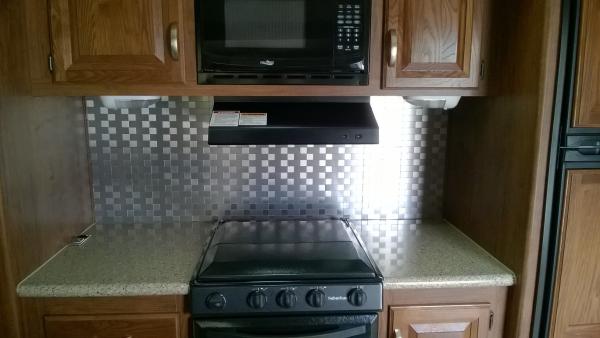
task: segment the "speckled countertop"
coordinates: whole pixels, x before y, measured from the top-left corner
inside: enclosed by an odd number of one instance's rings
[[[97,225],[87,232],[92,235],[83,246],[68,246],[19,284],[17,288],[18,295],[24,297],[83,297],[106,296],[167,295],[187,294],[194,270],[201,257],[202,251],[213,226],[210,222],[168,225]]]
[[[515,284],[515,276],[512,272],[468,237],[448,223],[442,222],[412,221],[370,221],[354,222],[364,242],[384,277],[384,288],[391,289],[420,288],[448,288],[502,286],[509,286]]]
[[[87,232],[93,236],[82,246],[68,246],[18,285],[17,292],[21,297],[79,297],[112,296],[170,295],[187,294],[194,269],[199,261],[213,225],[208,222],[170,225],[97,225]],[[451,225],[443,222],[401,221],[360,221],[353,222],[384,276],[384,289],[504,286],[513,285],[515,280],[513,273]]]

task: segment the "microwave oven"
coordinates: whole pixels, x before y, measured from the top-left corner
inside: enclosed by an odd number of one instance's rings
[[[371,4],[370,0],[195,0],[198,82],[202,84],[307,84],[330,85],[368,85],[368,68]]]

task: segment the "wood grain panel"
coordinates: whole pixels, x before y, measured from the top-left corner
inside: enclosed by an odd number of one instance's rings
[[[113,83],[139,83],[143,84],[183,82],[184,62],[171,59],[167,46],[167,29],[172,24],[180,24],[182,20],[180,0],[153,0],[149,1],[139,0],[122,1],[116,0],[54,0],[50,5],[52,52],[56,62],[54,77],[56,82],[90,83],[96,82]],[[182,50],[184,42],[180,36],[179,43]]]
[[[600,127],[600,41],[598,38],[600,34],[600,1],[594,0],[581,0],[581,15],[577,73],[572,126],[579,127],[595,128]]]
[[[387,31],[397,31],[398,56],[397,65],[393,67],[386,67],[385,87],[477,87],[479,78],[483,28],[482,15],[486,1],[460,0],[388,0]],[[389,49],[391,41],[387,46]]]
[[[24,95],[30,91],[29,71],[27,59],[28,53],[28,46],[22,42],[27,41],[26,16],[26,10],[20,0],[3,0],[0,6],[0,47],[0,96],[5,95]]]
[[[91,197],[84,116],[80,98],[53,98],[7,97],[0,97],[0,192],[2,201],[0,223],[0,261],[4,268],[0,269],[1,309],[3,316],[2,325],[13,326],[11,337],[20,337],[14,328],[20,325],[20,319],[27,315],[28,311],[22,311],[21,303],[16,294],[16,284],[67,243],[73,235],[78,234],[92,222]],[[27,329],[26,324],[21,329]]]
[[[20,0],[4,0],[0,6],[0,57],[0,139],[2,139],[3,124],[2,116],[9,113],[2,107],[3,97],[21,95],[29,90],[28,86],[29,80],[27,69],[28,65],[26,59],[28,55],[28,49],[26,45],[18,42],[27,41],[25,21],[25,8]],[[15,261],[9,251],[11,247],[12,231],[5,216],[4,195],[7,191],[0,178],[0,318],[0,336],[20,338],[21,332],[18,300],[13,287],[17,284],[15,273]],[[0,163],[2,163],[2,154],[0,149]],[[0,168],[0,177],[2,173]]]
[[[503,327],[500,323],[504,323],[507,287],[492,287],[490,288],[437,289],[410,289],[384,290],[384,311],[380,314],[379,329],[379,337],[395,338],[395,332],[391,328],[393,321],[391,314],[394,307],[407,306],[414,306],[425,307],[435,304],[459,304],[463,305],[484,304],[489,305],[489,309],[494,313],[494,324],[490,330],[486,330],[487,338],[503,338]],[[408,336],[404,335],[402,337],[406,338]]]
[[[164,47],[162,34],[164,30],[162,17],[161,0],[144,1],[132,0],[124,2],[116,1],[78,0],[74,5],[72,0],[70,6],[74,7],[71,13],[72,27],[77,28],[77,33],[72,34],[71,38],[78,56],[88,56],[92,57],[101,56],[153,56],[162,61],[164,54]]]
[[[499,0],[493,2],[492,13],[491,51],[488,64],[490,97],[465,99],[449,116],[444,217],[473,239],[517,274],[517,284],[510,289],[505,333],[508,338],[529,338],[537,268],[539,240],[543,211],[548,148],[554,94],[558,35],[560,24],[560,0],[542,1]]]
[[[445,305],[413,306],[390,307],[390,329],[397,336],[411,338],[487,338],[489,327],[490,308],[489,304],[469,304],[467,305]]]
[[[45,324],[46,338],[115,338],[132,337],[139,338],[179,338],[179,326],[177,314],[148,314],[144,315],[97,316],[49,316],[45,317]]]
[[[110,297],[80,298],[49,298],[44,300],[44,313],[50,315],[84,315],[105,314],[142,313],[146,314],[155,313],[173,313],[182,311],[181,297],[177,296],[149,296],[145,297]]]
[[[471,45],[473,14],[473,0],[440,0],[426,1],[402,0],[400,6],[404,23],[400,32],[400,66],[397,70],[397,77],[465,77],[469,74],[470,48],[465,47]]]
[[[46,322],[45,318],[52,317],[77,318],[81,317],[116,318],[126,318],[122,316],[133,316],[137,318],[162,318],[161,315],[176,316],[179,335],[181,337],[189,337],[190,316],[189,311],[185,306],[185,296],[150,296],[128,297],[102,297],[80,298],[23,298],[23,311],[26,315],[23,338],[46,338],[45,329]],[[116,338],[124,337],[124,334]]]
[[[567,338],[587,338],[587,337],[591,338],[600,337],[600,324],[594,324],[592,325],[577,325],[569,326],[566,331],[564,336]]]
[[[565,201],[561,226],[561,242],[553,308],[552,337],[560,338],[565,337],[593,337],[600,336],[600,304],[597,299],[600,292],[600,229],[600,219],[597,214],[600,207],[600,170],[572,170],[568,172],[565,193]]]

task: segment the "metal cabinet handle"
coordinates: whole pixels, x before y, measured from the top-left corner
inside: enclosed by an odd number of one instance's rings
[[[395,336],[395,338],[402,338],[400,329],[396,329],[394,330]]]
[[[170,50],[170,54],[173,60],[177,61],[179,58],[180,53],[179,52],[179,47],[178,34],[179,36],[178,28],[178,24],[176,23],[172,23],[169,27],[169,38],[170,46],[169,44]]]
[[[389,48],[388,63],[389,67],[395,67],[396,65],[398,54],[398,40],[397,31],[393,29],[391,30],[390,30],[388,34],[389,44]]]

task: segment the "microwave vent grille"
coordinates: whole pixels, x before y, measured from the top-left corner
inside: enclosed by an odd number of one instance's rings
[[[365,85],[369,83],[365,74],[335,74],[313,73],[302,74],[294,73],[284,73],[280,74],[268,73],[199,73],[199,83],[204,84],[217,84],[221,85],[232,84],[288,84],[339,85]]]

